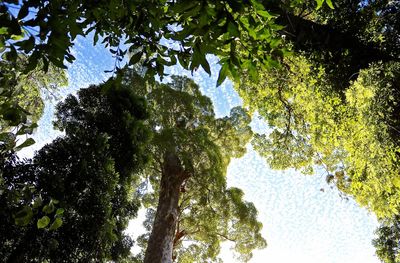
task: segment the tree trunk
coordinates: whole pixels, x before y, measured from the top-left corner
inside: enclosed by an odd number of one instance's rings
[[[179,159],[175,153],[167,153],[164,158],[159,194],[159,200],[151,234],[148,243],[144,259],[144,263],[172,263],[172,258],[173,246],[177,222],[178,216],[178,208],[180,193],[180,188],[184,180],[188,178],[188,173],[186,173],[181,164]]]

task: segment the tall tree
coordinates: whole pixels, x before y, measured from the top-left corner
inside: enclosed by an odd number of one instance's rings
[[[111,80],[99,87],[93,86],[78,93],[79,97],[70,96],[58,106],[56,126],[65,132],[65,136],[59,138],[39,151],[31,162],[8,161],[3,164],[4,191],[0,193],[1,210],[0,236],[2,245],[0,252],[2,259],[8,262],[42,262],[48,260],[52,262],[105,262],[111,260],[120,261],[129,256],[132,242],[124,233],[128,220],[136,216],[138,202],[133,196],[134,191],[133,184],[137,178],[136,174],[143,166],[147,158],[144,152],[144,146],[149,137],[148,129],[142,124],[147,115],[145,101],[134,95],[131,90],[120,87],[117,81]],[[26,196],[14,196],[15,192],[23,192]],[[25,191],[13,191],[21,187]]]
[[[151,183],[154,192],[145,195],[144,202],[147,207],[155,210],[149,218],[152,223],[148,222],[150,234],[142,239],[145,251],[143,262],[172,262],[174,258],[179,262],[189,262],[200,261],[205,262],[217,260],[222,241],[233,241],[237,252],[245,262],[251,257],[251,251],[256,248],[263,248],[266,244],[260,233],[262,226],[256,219],[257,212],[253,204],[244,201],[242,191],[236,188],[227,189],[225,175],[230,158],[242,156],[245,152],[245,146],[252,134],[249,124],[250,118],[242,108],[233,108],[230,117],[215,119],[211,101],[200,93],[199,88],[191,79],[173,76],[171,84],[150,85],[146,96],[152,113],[149,122],[154,134],[148,151],[153,155],[151,164],[145,173]],[[139,80],[135,77],[133,83]]]

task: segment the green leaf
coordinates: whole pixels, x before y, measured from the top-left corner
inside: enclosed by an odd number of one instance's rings
[[[183,13],[192,9],[198,5],[200,3],[197,1],[180,1],[180,2],[173,4],[172,9],[170,9],[177,13]]]
[[[229,60],[227,61],[223,64],[219,73],[219,75],[217,81],[217,87],[221,85],[224,81],[226,78],[229,71]]]
[[[394,186],[397,186],[395,187],[400,188],[400,178],[398,177],[397,177],[393,179],[393,182]]]
[[[210,75],[211,75],[210,65],[209,64],[206,58],[204,53],[201,50],[201,44],[197,43],[196,44],[194,47],[193,56],[193,60],[191,66],[191,68],[192,70],[200,64],[206,72]]]
[[[205,58],[201,60],[201,65],[206,72],[210,75],[211,75],[210,65],[209,64],[206,58],[204,57]]]
[[[227,28],[230,35],[234,37],[238,37],[240,36],[240,32],[239,32],[237,24],[231,21],[229,21]]]
[[[26,206],[24,208],[17,212],[17,213],[15,216],[15,224],[19,226],[25,226],[29,224],[33,215],[32,209],[30,207]]]
[[[260,8],[261,10],[264,9],[264,6],[257,0],[251,0],[251,2],[253,6],[254,7],[259,10]]]
[[[34,47],[35,43],[35,39],[32,37],[29,38],[29,39],[22,41],[19,42],[14,45],[21,47],[18,49],[22,49],[25,53],[29,53]]]
[[[334,7],[331,0],[326,0],[327,5],[332,9],[334,9]]]
[[[50,222],[50,218],[47,216],[43,216],[42,218],[37,221],[37,227],[38,229],[45,228]]]
[[[64,209],[62,208],[58,208],[56,211],[56,215],[62,215],[64,213]]]
[[[8,32],[8,27],[0,27],[0,35],[7,34]]]
[[[319,10],[322,6],[324,2],[324,0],[316,0],[317,4],[316,10]]]
[[[268,12],[269,11],[263,10],[257,10],[257,14],[269,20],[273,18],[275,17]]]
[[[63,222],[61,218],[57,217],[51,225],[49,229],[50,230],[55,230],[59,228],[59,226],[60,228]]]
[[[99,37],[98,33],[95,32],[93,39],[93,46],[95,46],[97,44]]]
[[[20,40],[24,38],[24,35],[11,35],[11,39],[15,41],[16,41]]]
[[[0,141],[5,142],[3,141],[9,140],[9,137],[10,139],[12,133],[8,132],[2,132],[4,133],[0,133]]]
[[[48,57],[51,62],[56,66],[60,68],[67,69],[67,68],[63,63],[63,62],[62,58],[54,57],[55,56],[50,56]]]
[[[250,60],[247,67],[251,80],[252,80],[257,82],[259,78],[259,75],[255,64],[251,61]]]
[[[44,206],[42,210],[44,212],[47,214],[51,214],[54,210],[55,208],[53,203],[51,201],[49,204]]]
[[[138,52],[138,53],[133,54],[130,59],[129,62],[130,65],[133,65],[140,61],[140,60],[142,56],[142,52]]]
[[[26,140],[21,144],[15,148],[16,150],[17,151],[18,151],[26,147],[28,147],[34,144],[35,142],[35,140],[31,138],[29,138]]]

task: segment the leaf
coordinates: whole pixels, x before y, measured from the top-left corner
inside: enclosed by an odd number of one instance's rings
[[[24,38],[24,35],[11,35],[11,39],[15,41],[16,41],[20,40]]]
[[[0,133],[0,141],[4,142],[4,141],[9,139],[10,137],[10,132],[2,132],[4,133]]]
[[[49,229],[50,230],[55,230],[59,228],[59,226],[60,228],[63,222],[61,218],[57,217],[51,225]]]
[[[316,10],[319,10],[322,6],[324,2],[324,0],[316,0],[317,4]]]
[[[206,58],[204,57],[205,58],[201,60],[201,65],[206,72],[210,75],[211,75],[210,65],[209,64]]]
[[[43,216],[42,218],[37,221],[37,227],[38,229],[45,228],[50,222],[50,218],[47,216]]]
[[[17,19],[18,17],[19,21],[20,19],[24,18],[28,15],[29,11],[29,6],[28,4],[24,4],[19,11]]]
[[[21,144],[15,148],[16,150],[17,151],[18,151],[26,147],[28,147],[34,144],[35,142],[35,140],[31,138],[29,138],[26,140]]]
[[[56,215],[63,215],[64,211],[64,209],[62,208],[58,208],[56,211]]]
[[[55,208],[53,203],[51,201],[49,204],[44,206],[42,210],[44,212],[47,214],[51,214],[54,210]]]
[[[217,81],[217,87],[221,85],[224,81],[226,78],[229,71],[229,60],[225,62],[222,66],[221,71],[220,69],[219,75]]]
[[[142,56],[142,52],[138,52],[138,53],[133,54],[130,59],[129,62],[130,65],[133,65],[140,61],[140,60]]]
[[[252,62],[250,62],[248,66],[248,68],[249,74],[252,80],[257,82],[259,77],[257,69],[254,63]]]
[[[257,14],[269,20],[273,18],[275,17],[268,12],[269,11],[263,10],[257,10]]]
[[[332,9],[334,9],[334,7],[331,0],[326,0],[327,5]]]
[[[29,224],[33,215],[32,209],[30,207],[26,206],[18,212],[17,213],[15,216],[15,224],[19,226],[25,226]]]
[[[192,9],[198,5],[200,3],[197,1],[183,1],[173,4],[172,8],[170,9],[177,13],[183,13]]]
[[[36,50],[34,50],[32,54],[30,56],[28,60],[28,64],[26,66],[24,70],[24,73],[26,73],[36,68],[38,64],[40,56],[42,55],[40,51]]]
[[[20,135],[28,134],[32,134],[35,128],[36,129],[38,127],[37,123],[32,123],[31,125],[27,126],[22,129],[19,130],[21,131],[18,131],[17,136],[19,132],[23,133],[23,134]]]
[[[100,36],[96,33],[95,32],[93,39],[93,46],[95,46],[97,44],[99,37]]]
[[[254,8],[255,7],[257,9],[262,9],[265,7],[257,0],[251,0],[251,2]]]
[[[64,59],[60,58],[54,56],[50,56],[48,57],[51,62],[56,66],[63,69],[67,69],[68,68],[64,65],[63,60]]]
[[[204,53],[201,50],[201,44],[197,43],[196,43],[194,47],[193,56],[193,60],[191,66],[192,71],[194,69],[200,64],[206,72],[210,75],[211,75],[210,65],[209,64],[206,58]]]
[[[28,39],[17,43],[14,45],[21,47],[18,49],[22,49],[25,53],[29,53],[34,47],[35,43],[35,39],[32,36]]]
[[[8,27],[0,27],[0,35],[7,34],[8,32]]]
[[[398,177],[397,177],[393,179],[393,185],[394,185],[398,188],[400,188],[400,178]]]
[[[238,29],[237,24],[231,21],[229,21],[227,28],[230,35],[234,37],[240,37],[240,33]]]

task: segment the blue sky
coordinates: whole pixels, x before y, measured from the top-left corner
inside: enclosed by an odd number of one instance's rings
[[[264,160],[255,153],[249,145],[248,153],[242,158],[233,160],[228,169],[228,185],[242,188],[248,201],[254,202],[259,212],[259,219],[264,225],[263,233],[269,245],[264,251],[256,251],[252,262],[293,263],[378,263],[371,241],[373,237],[373,232],[377,225],[375,217],[364,209],[357,206],[354,201],[342,199],[336,189],[330,189],[325,180],[325,175],[321,172],[313,176],[306,176],[293,170],[285,171],[275,171],[270,169]],[[113,69],[114,61],[109,53],[100,46],[92,47],[92,39],[78,38],[73,52],[77,59],[75,63],[69,66],[69,86],[62,89],[59,93],[61,97],[92,84],[100,83],[110,77],[103,71]],[[217,116],[223,116],[229,113],[230,108],[241,104],[241,100],[234,91],[230,82],[225,81],[221,87],[216,88],[216,82],[218,67],[216,57],[209,57],[212,68],[212,77],[200,70],[193,75],[176,66],[168,69],[170,73],[190,76],[199,84],[203,93],[211,98],[214,104]],[[55,101],[46,103],[45,114],[39,123],[39,127],[35,136],[36,144],[22,152],[22,156],[32,156],[33,151],[40,148],[60,134],[52,129],[52,123]],[[234,262],[227,243],[223,250],[224,262]],[[252,126],[260,132],[266,131],[266,124],[260,121],[255,121]],[[141,228],[136,219],[130,226],[129,231],[138,232]]]

